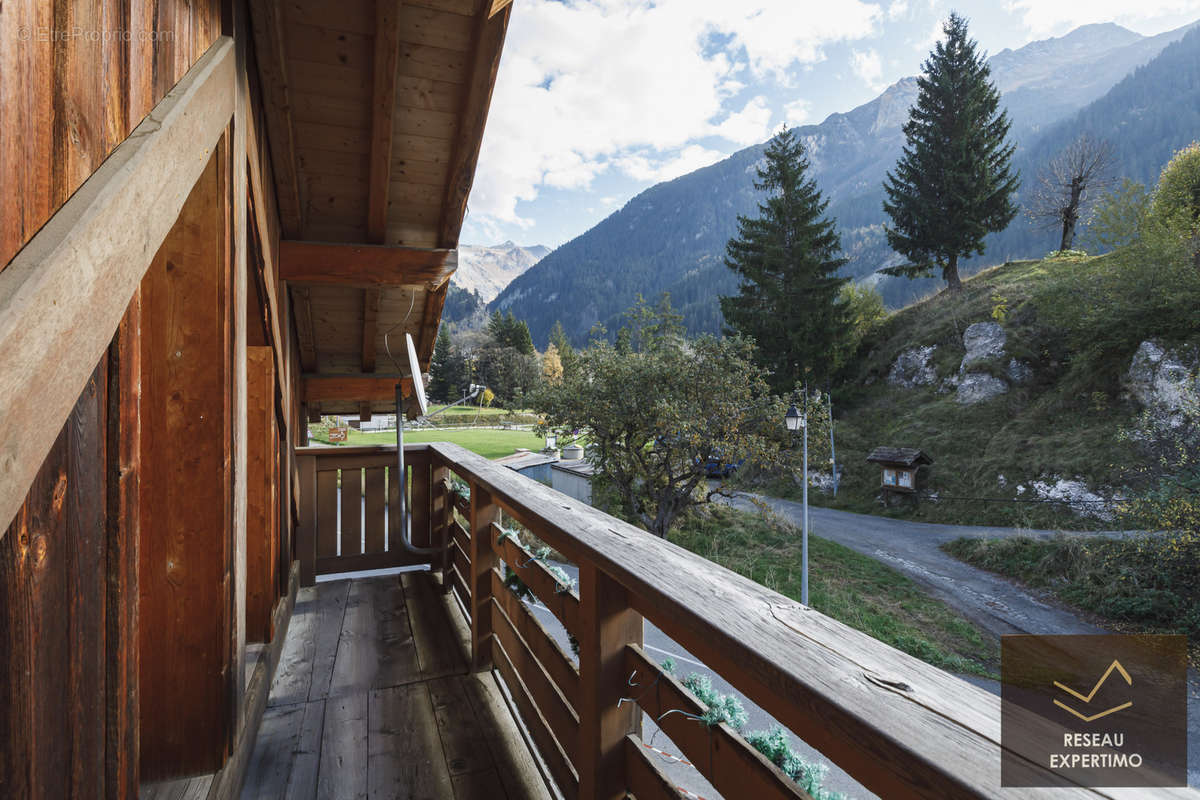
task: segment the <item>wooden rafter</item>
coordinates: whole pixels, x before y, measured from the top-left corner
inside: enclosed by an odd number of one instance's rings
[[[376,16],[371,117],[370,157],[367,228],[369,241],[380,244],[385,241],[392,154],[393,126],[396,103],[396,89],[400,44],[399,0],[376,0]]]
[[[447,280],[457,267],[457,252],[452,250],[373,245],[326,243],[284,240],[280,244],[280,277],[293,283],[334,284],[351,287],[368,288],[407,285],[422,285],[439,286]]]
[[[298,339],[300,361],[302,370],[309,372],[315,371],[317,367],[315,333],[312,315],[310,290],[304,286],[291,286],[291,293],[293,304],[293,315]]]
[[[493,0],[482,0],[477,16],[472,63],[459,117],[458,134],[449,168],[438,233],[438,243],[443,247],[452,248],[457,246],[471,188],[511,11],[511,4],[507,2],[498,3]]]
[[[423,371],[428,371],[437,335],[438,325],[449,287],[449,281],[440,287],[427,292],[424,305],[422,319],[422,326],[416,346],[418,358]]]
[[[400,41],[399,0],[376,0],[376,16],[373,77],[367,229],[369,241],[376,244],[385,243],[391,172],[391,161]],[[369,373],[375,370],[375,343],[380,292],[376,287],[363,290],[362,339],[362,371]],[[368,403],[366,409],[369,420],[370,408]]]
[[[295,153],[295,139],[291,116],[281,9],[283,5],[269,0],[250,0],[250,14],[259,74],[262,80],[262,91],[267,122],[266,126],[276,187],[282,233],[286,236],[298,236],[303,226],[303,207],[300,196]]]

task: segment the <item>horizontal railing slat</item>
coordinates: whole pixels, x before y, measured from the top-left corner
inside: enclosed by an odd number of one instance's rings
[[[579,727],[578,717],[544,668],[537,660],[529,646],[520,636],[512,622],[493,598],[493,636],[498,638],[513,667],[521,677],[534,703],[546,721],[557,742],[569,760],[576,764],[578,749]]]
[[[572,708],[578,708],[580,685],[578,670],[544,626],[522,601],[504,585],[499,573],[494,573],[493,599],[498,603],[524,640],[530,647],[538,661],[543,665]]]
[[[579,598],[573,591],[564,591],[556,578],[540,560],[535,560],[530,552],[510,536],[505,538],[496,545],[497,554],[516,574],[527,587],[532,591],[539,601],[553,613],[570,633],[575,634],[579,628]],[[496,526],[492,527],[494,537],[502,531]]]
[[[683,796],[670,779],[652,759],[640,738],[629,734],[624,740],[624,752],[628,785],[631,793],[639,800],[682,800]],[[737,794],[730,797],[756,797],[751,794]]]
[[[508,688],[520,714],[553,778],[559,789],[568,800],[574,800],[578,795],[578,778],[567,756],[561,749],[548,724],[537,708],[527,687],[518,674],[499,640],[493,635],[491,643],[494,664]]]
[[[471,595],[464,577],[455,566],[451,566],[451,570],[450,584],[453,590],[457,592],[460,600],[465,608],[470,609],[470,601]]]
[[[725,797],[784,798],[791,800],[812,800],[796,784],[726,724],[711,726],[681,714],[667,712],[678,709],[692,715],[703,715],[707,709],[682,685],[645,654],[641,647],[630,645],[625,650],[625,670],[633,676],[630,692],[644,712],[651,717],[705,778]]]

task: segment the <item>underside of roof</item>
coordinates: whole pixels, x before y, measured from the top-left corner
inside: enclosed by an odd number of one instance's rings
[[[412,334],[422,371],[428,368],[451,274],[457,266],[457,248],[511,8],[508,0],[293,0],[251,0],[252,28],[281,227],[280,274],[289,287],[310,413],[353,413],[395,410],[388,387],[409,374],[404,334]]]

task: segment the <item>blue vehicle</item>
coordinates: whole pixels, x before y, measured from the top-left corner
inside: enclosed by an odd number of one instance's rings
[[[717,478],[722,479],[727,478],[734,472],[744,463],[744,459],[741,459],[736,462],[724,462],[719,455],[713,455],[708,458],[705,464],[705,472],[708,478]]]

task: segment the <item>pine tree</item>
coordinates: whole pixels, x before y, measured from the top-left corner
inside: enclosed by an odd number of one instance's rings
[[[894,173],[889,172],[883,186],[888,198],[882,204],[893,224],[884,227],[890,247],[908,259],[906,264],[880,271],[907,277],[927,277],[936,266],[951,290],[959,291],[958,258],[985,252],[984,236],[1005,229],[1018,212],[1010,198],[1019,186],[1019,176],[1009,171],[1015,146],[1005,142],[1010,125],[1006,110],[999,110],[1000,94],[992,82],[984,54],[977,53],[975,41],[968,38],[966,20],[953,12],[942,28],[946,39],[937,43],[918,76],[918,98],[903,129],[907,140]]]
[[[440,327],[430,365],[430,375],[429,396],[436,401],[446,402],[455,399],[456,389],[453,383],[454,378],[452,374],[455,358],[454,347],[446,325]]]
[[[840,257],[841,245],[834,221],[823,215],[828,204],[808,174],[809,164],[802,142],[786,127],[769,142],[764,152],[765,164],[758,169],[755,189],[768,193],[756,218],[738,217],[738,236],[727,243],[726,265],[740,276],[739,295],[721,298],[721,309],[728,328],[756,341],[756,359],[772,372],[771,385],[776,392],[787,392],[806,379],[824,383],[833,369],[834,353],[849,330],[844,306],[837,298],[845,280],[835,274],[847,260]]]
[[[560,321],[556,321],[549,335],[549,344],[556,348],[564,374],[569,373],[574,367],[577,362],[577,355],[568,338]]]

